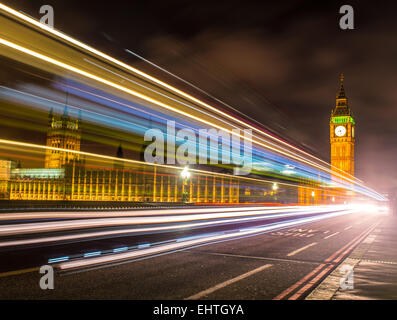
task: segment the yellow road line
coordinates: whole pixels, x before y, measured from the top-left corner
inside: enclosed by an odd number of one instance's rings
[[[37,267],[33,267],[35,268],[30,268],[18,270],[12,271],[1,273],[0,274],[0,278],[11,276],[18,275],[26,273],[34,272],[39,270],[41,268]]]

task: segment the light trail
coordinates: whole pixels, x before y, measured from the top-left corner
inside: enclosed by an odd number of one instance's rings
[[[164,82],[141,71],[127,64],[95,49],[63,33],[53,28],[48,27],[48,26],[1,3],[0,4],[0,8],[8,13],[36,26],[40,29],[46,31],[94,54],[114,63],[159,85],[160,85],[185,97],[220,114],[251,128],[252,129],[292,148],[293,148],[327,164],[326,162],[313,156],[294,146],[252,126],[230,115],[219,110],[184,92]]]
[[[85,111],[86,118],[90,119],[94,118],[95,120],[100,122],[106,125],[109,125],[109,122],[116,121],[120,127],[120,123],[124,123],[123,130],[127,130],[127,132],[131,132],[132,128],[137,134],[137,128],[140,128],[144,132],[147,128],[141,125],[134,121],[132,126],[130,120],[121,119],[116,117],[103,114],[89,110],[84,110]],[[63,103],[36,95],[2,86],[0,86],[0,91],[5,91],[9,96],[12,92],[14,98],[24,96],[46,102],[40,105],[44,107],[45,103],[52,105],[50,106],[59,105],[64,109],[64,103]],[[144,114],[150,115],[149,112],[142,109],[137,108],[134,106],[110,99],[104,96],[100,96],[68,85],[67,87],[77,91],[86,93],[97,97],[129,108]],[[69,103],[67,108],[82,110],[82,108],[72,105]],[[193,130],[197,132],[199,130],[193,127],[183,124],[183,127]],[[164,121],[168,120],[167,118],[156,115],[156,118]],[[262,158],[266,158],[266,154],[260,150]],[[178,122],[182,127],[182,122]]]
[[[184,167],[173,166],[169,165],[146,162],[136,160],[126,159],[122,159],[115,157],[98,154],[87,152],[47,146],[10,140],[0,139],[0,144],[12,145],[15,146],[26,147],[45,150],[53,150],[83,155],[106,160],[117,161],[121,161],[127,163],[157,167],[172,169],[176,170],[177,172],[182,171]],[[216,173],[214,172],[195,169],[190,168],[189,171],[204,175],[214,176],[219,177],[225,177],[230,178],[230,175],[221,173]],[[241,180],[264,183],[269,183],[273,184],[275,182],[270,180],[258,179],[241,176],[233,177]],[[278,185],[297,187],[296,185],[283,182],[277,182]],[[307,189],[314,190],[321,190],[320,188],[312,186],[308,186]]]
[[[351,178],[355,179],[355,177],[345,173],[337,167],[332,166],[323,160],[316,157],[278,138],[243,121],[228,114],[174,87],[133,67],[125,63],[87,45],[55,29],[48,26],[1,3],[0,4],[0,8],[9,14],[35,26],[44,31],[46,31],[58,37],[71,43],[76,46],[84,49],[91,53],[109,61],[119,66],[143,77],[184,97],[196,103],[243,125],[274,140],[302,153],[320,162],[332,167],[332,169],[344,174],[345,178],[347,174]]]
[[[0,4],[0,8],[9,15],[21,19],[25,22],[32,24],[41,30],[46,31],[83,49],[100,57],[118,65],[172,91],[221,115],[246,126],[259,133],[271,138],[280,143],[309,156],[309,157],[329,166],[326,162],[276,137],[248,124],[241,120],[219,110],[187,94],[180,90],[144,73],[87,45],[39,22],[7,6]],[[107,80],[56,60],[13,43],[11,47],[17,50],[23,48],[22,52],[33,54],[37,58],[41,58],[46,57],[48,62],[64,68],[68,66],[67,70],[74,72],[105,84],[125,92],[136,96],[139,98],[167,109],[186,116],[244,139],[248,139],[241,135],[233,132],[228,129],[180,110],[132,90],[118,85]],[[307,164],[320,170],[329,173],[334,176],[339,176],[342,180],[358,185],[367,190],[367,193],[358,190],[359,193],[368,194],[370,190],[370,196],[383,201],[386,199],[375,191],[363,185],[361,181],[337,168],[328,169],[310,160],[289,152],[284,152],[255,140],[249,139],[252,142],[273,151]],[[10,41],[4,40],[3,44],[12,44]],[[346,188],[354,190],[349,187]]]
[[[350,181],[355,179],[355,177],[345,173],[343,171],[312,155],[266,132],[248,124],[243,121],[217,109],[186,93],[141,71],[126,64],[85,44],[61,32],[42,24],[38,21],[0,3],[0,8],[9,14],[31,24],[56,36],[90,52],[120,66],[162,86],[183,96],[205,107],[245,126],[293,149],[303,153],[314,159],[332,167],[334,175],[336,170],[338,175],[342,174],[342,179],[347,179]],[[347,178],[348,175],[351,178]]]
[[[145,101],[164,108],[181,115],[203,123],[211,127],[227,132],[227,133],[252,142],[265,148],[292,158],[298,161],[303,162],[311,166],[313,166],[323,171],[326,171],[331,174],[335,174],[344,180],[349,180],[352,184],[356,181],[345,177],[347,176],[339,173],[336,173],[327,168],[318,165],[310,160],[306,160],[302,157],[291,154],[257,141],[246,137],[240,134],[209,121],[198,117],[157,100],[140,93],[136,91],[117,84],[113,82],[80,69],[47,56],[16,44],[1,38],[0,39],[0,44],[4,45],[39,59],[50,63],[62,68],[73,72],[90,79],[101,83],[136,97]]]
[[[319,221],[325,219],[353,213],[354,210],[325,214],[318,216],[298,219],[291,221],[277,223],[261,227],[249,228],[243,229],[238,231],[225,234],[215,235],[178,242],[129,252],[117,253],[109,255],[86,259],[82,259],[64,262],[56,265],[60,270],[69,270],[86,267],[135,259],[143,257],[154,256],[162,253],[178,251],[190,247],[199,246],[217,242],[226,241],[234,239],[257,235],[266,232],[298,225],[311,222]]]
[[[76,234],[72,234],[55,236],[49,236],[16,240],[9,240],[0,242],[0,248],[12,247],[17,246],[41,244],[64,241],[74,241],[113,236],[130,236],[142,233],[167,232],[196,228],[214,226],[220,226],[232,223],[241,223],[281,218],[292,217],[311,214],[322,214],[337,211],[341,212],[346,210],[333,210],[329,209],[325,210],[319,210],[313,207],[311,210],[301,211],[296,211],[294,210],[285,212],[279,211],[276,213],[269,212],[265,213],[262,212],[250,215],[255,215],[253,218],[248,215],[241,214],[230,219],[229,217],[218,218],[214,221],[208,221],[205,218],[203,222],[188,222],[196,219],[186,219],[187,223],[182,223],[164,226],[142,227],[130,228],[119,230],[112,230],[92,232],[80,232]],[[41,230],[46,232],[51,231],[60,231],[65,229],[61,228],[62,229]],[[185,237],[190,239],[203,236],[201,235],[190,237]],[[185,240],[183,239],[178,239],[179,242]],[[157,224],[156,222],[152,222],[149,224]],[[12,234],[17,234],[21,233],[21,229],[19,232]],[[91,227],[98,227],[98,225],[94,225]],[[116,226],[111,224],[106,226]],[[73,228],[64,228],[70,230]],[[33,232],[37,232],[36,228]],[[142,224],[137,223],[138,226]],[[103,228],[105,225],[101,225]]]
[[[206,213],[229,212],[234,212],[243,210],[246,211],[255,211],[267,209],[269,210],[281,208],[278,206],[271,206],[267,207],[259,206],[258,207],[216,208],[211,208],[205,209],[203,208],[187,209],[176,208],[172,209],[141,210],[123,211],[97,212],[59,212],[55,213],[47,212],[41,212],[31,213],[27,212],[21,213],[4,213],[0,215],[0,220],[30,219],[71,218],[82,218],[87,217],[93,218],[115,216],[158,216],[171,214],[175,215],[191,213]],[[295,206],[293,207],[299,209],[304,208],[308,208],[308,206]],[[326,207],[324,206],[316,206],[316,208]],[[343,208],[345,206],[342,205],[339,207]]]
[[[243,139],[247,139],[252,142],[277,153],[280,153],[286,156],[315,167],[322,171],[325,171],[333,175],[337,175],[343,180],[347,180],[354,184],[362,185],[362,184],[349,178],[347,178],[345,174],[341,174],[319,165],[309,160],[305,160],[299,156],[289,154],[267,145],[246,137],[238,133],[201,118],[195,116],[154,99],[142,94],[90,73],[39,53],[16,44],[1,38],[0,39],[0,43],[11,48],[55,65],[104,84],[154,104],[165,108],[177,113],[218,129],[219,129]],[[369,188],[363,185],[361,186],[369,190]],[[380,199],[384,198],[379,194],[378,195]],[[373,192],[376,193],[375,191],[371,190]]]
[[[327,212],[335,210],[340,210],[341,206],[324,206],[320,208],[314,207],[296,207],[292,206],[268,210],[267,209],[261,210],[247,211],[243,210],[231,212],[205,213],[199,213],[196,211],[192,213],[180,215],[176,215],[145,217],[101,218],[83,219],[63,221],[27,223],[19,224],[9,224],[0,226],[0,236],[45,232],[51,232],[78,229],[133,225],[160,224],[180,223],[181,222],[205,220],[223,219],[232,217],[237,218],[252,216],[273,214],[290,212],[296,214],[306,214],[318,212],[318,213]]]
[[[232,123],[227,122],[223,119],[202,110],[184,102],[169,96],[169,95],[162,93],[140,83],[132,80],[127,77],[123,76],[122,75],[100,65],[93,62],[88,59],[83,59],[87,62],[97,67],[121,78],[145,89],[153,92],[168,99],[178,103],[203,114],[226,124],[236,129],[241,129],[236,125]],[[264,139],[260,136],[256,136],[255,138],[265,143],[267,143],[277,148],[278,148],[284,152],[289,153],[290,151],[274,143]],[[302,159],[304,159],[303,157],[295,153],[291,153]],[[194,130],[197,131],[197,129]]]

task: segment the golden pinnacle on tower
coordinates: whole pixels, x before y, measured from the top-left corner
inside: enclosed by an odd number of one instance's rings
[[[337,93],[337,98],[339,99],[346,98],[345,92],[343,84],[344,80],[344,76],[343,73],[341,73],[340,78],[340,87],[338,95]]]

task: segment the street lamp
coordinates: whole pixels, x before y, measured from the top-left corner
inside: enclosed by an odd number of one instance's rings
[[[272,187],[272,194],[274,201],[277,201],[277,193],[278,187],[277,183],[274,183]]]
[[[316,201],[315,198],[315,192],[313,191],[312,190],[311,195],[313,199],[313,203],[314,205]]]
[[[189,192],[187,191],[185,191],[185,186],[187,185],[187,181],[190,177],[191,174],[190,173],[188,170],[188,169],[187,165],[181,172],[181,176],[183,180],[182,197],[182,202],[187,202],[189,194]]]
[[[188,179],[190,176],[190,171],[189,173],[188,168],[187,166],[181,171],[181,175],[183,179]]]

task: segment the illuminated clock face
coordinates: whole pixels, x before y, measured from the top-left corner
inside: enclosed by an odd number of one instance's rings
[[[337,126],[335,129],[335,134],[339,137],[341,137],[345,135],[346,133],[346,128],[343,126]]]

